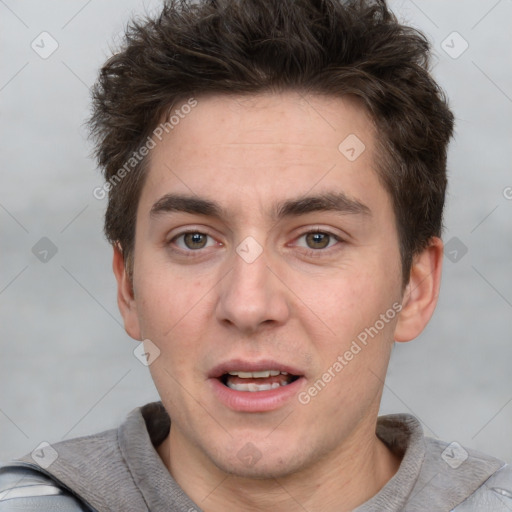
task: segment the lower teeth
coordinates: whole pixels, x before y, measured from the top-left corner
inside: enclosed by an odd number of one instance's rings
[[[239,391],[243,391],[256,392],[269,390],[278,388],[281,386],[287,385],[287,383],[279,384],[277,381],[271,384],[267,383],[263,384],[257,384],[253,382],[249,383],[234,383],[227,381],[226,385],[231,389]]]

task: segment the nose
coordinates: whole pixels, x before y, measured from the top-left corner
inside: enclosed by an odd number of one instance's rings
[[[217,319],[224,324],[235,327],[245,334],[250,334],[269,326],[277,326],[286,323],[290,314],[290,310],[286,286],[277,274],[276,270],[270,268],[264,251],[255,259],[249,258],[241,252],[233,254],[231,270],[219,284],[219,296],[216,311]]]

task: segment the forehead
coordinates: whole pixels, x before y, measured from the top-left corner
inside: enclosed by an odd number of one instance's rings
[[[296,196],[314,190],[321,193],[337,188],[350,196],[367,195],[372,191],[379,195],[385,194],[374,169],[374,127],[366,111],[355,99],[300,95],[296,93],[244,96],[221,96],[199,97],[195,107],[173,120],[174,124],[151,151],[146,182],[141,199],[141,203],[155,200],[170,189],[177,192],[200,195],[232,203],[250,202],[248,195],[261,201],[276,201],[287,195]],[[174,105],[173,112],[180,109],[180,105]]]

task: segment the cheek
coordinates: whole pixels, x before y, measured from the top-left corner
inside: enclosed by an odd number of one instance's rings
[[[202,308],[201,299],[204,294],[204,284],[198,279],[192,279],[188,276],[184,276],[170,269],[154,266],[152,270],[149,265],[145,266],[141,265],[138,270],[141,278],[135,280],[135,295],[140,323],[144,336],[149,338],[153,336],[158,339],[169,336],[180,326],[181,321]]]
[[[152,271],[144,273],[144,278],[139,285],[138,309],[139,319],[143,337],[151,340],[160,350],[159,356],[150,367],[151,374],[160,393],[167,394],[170,401],[176,394],[180,395],[180,383],[189,388],[198,377],[197,364],[201,360],[205,347],[205,341],[209,339],[212,326],[212,306],[213,294],[206,293],[212,287],[205,287],[201,279],[192,279],[178,275],[174,272],[170,273]]]
[[[382,364],[386,364],[393,341],[394,328],[398,315],[393,306],[399,304],[399,285],[395,276],[400,270],[387,271],[384,264],[368,264],[347,266],[329,278],[310,282],[308,286],[301,286],[297,294],[303,301],[301,317],[308,320],[303,324],[320,352],[323,367],[328,368],[341,356],[347,353],[347,364],[342,373],[358,378],[357,369],[369,365],[380,375]]]
[[[297,275],[294,290],[299,299],[313,314],[314,324],[323,324],[332,334],[337,336],[350,333],[352,328],[363,323],[379,309],[382,298],[378,296],[378,285],[376,281],[376,273],[368,270],[361,270],[357,265],[347,265],[324,276],[317,276],[306,279],[304,275]]]

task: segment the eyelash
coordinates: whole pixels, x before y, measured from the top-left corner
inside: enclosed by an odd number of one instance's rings
[[[334,251],[338,249],[337,245],[345,241],[338,235],[328,230],[318,228],[316,229],[305,231],[294,239],[294,244],[300,239],[309,235],[317,233],[326,235],[330,238],[329,243],[330,245],[332,238],[336,243],[325,248],[315,249],[293,245],[289,244],[292,246],[299,247],[302,254],[313,257],[318,257],[328,252]],[[200,234],[215,240],[213,236],[207,232],[199,230],[190,229],[174,236],[167,244],[175,252],[186,257],[191,258],[202,256],[202,249],[207,249],[208,247],[197,249],[185,249],[178,247],[171,247],[175,245],[177,240],[189,234]],[[217,242],[217,245],[224,245],[221,243]]]
[[[203,235],[212,239],[215,239],[212,235],[206,232],[199,230],[189,229],[191,230],[184,231],[174,236],[167,244],[175,251],[185,255],[189,257],[196,257],[200,255],[192,253],[200,253],[202,249],[195,249],[197,250],[187,248],[185,249],[180,247],[176,248],[172,247],[176,242],[179,239],[184,237],[188,234],[198,234]]]

